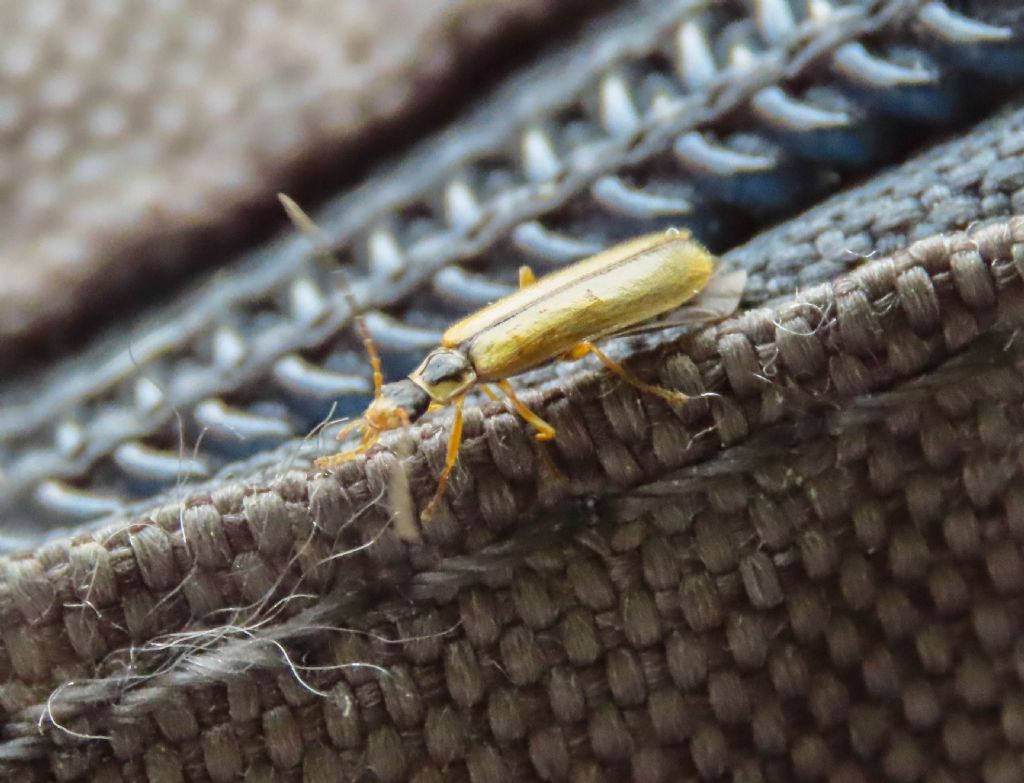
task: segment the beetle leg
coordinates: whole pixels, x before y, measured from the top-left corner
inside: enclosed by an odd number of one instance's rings
[[[536,282],[536,277],[532,269],[527,265],[522,265],[519,269],[518,279],[519,281],[519,288],[522,289],[528,287]]]
[[[487,397],[493,401],[497,401],[500,399],[494,391],[489,385],[485,384],[480,384],[479,387]]]
[[[499,388],[505,393],[520,416],[537,430],[535,439],[540,442],[549,441],[554,439],[556,432],[555,428],[532,411],[520,400],[509,382],[505,379],[498,381]]]
[[[546,442],[554,439],[556,432],[555,428],[532,411],[519,399],[511,385],[503,379],[499,385],[510,401],[519,415],[536,429],[535,440],[539,442]],[[568,481],[546,448],[540,448],[539,453],[551,476],[563,482]]]
[[[463,424],[463,410],[465,395],[463,394],[454,400],[453,404],[455,409],[451,430],[449,436],[445,466],[439,478],[437,488],[434,495],[422,512],[422,519],[429,521],[433,515],[434,508],[443,495],[448,483],[450,475],[456,463],[462,438]]]
[[[656,395],[671,403],[682,403],[690,399],[688,395],[656,385],[649,384],[641,380],[631,373],[620,364],[613,360],[591,342],[583,341],[568,353],[568,358],[579,359],[590,353],[594,354],[608,369],[624,381],[637,388],[648,393]]]
[[[329,469],[342,464],[366,452],[376,443],[380,436],[380,431],[361,420],[355,420],[338,432],[339,440],[353,428],[360,425],[363,429],[363,435],[359,445],[352,450],[318,458],[314,462],[316,467],[322,469]]]

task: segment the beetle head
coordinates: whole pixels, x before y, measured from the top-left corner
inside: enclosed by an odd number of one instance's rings
[[[411,381],[428,394],[433,402],[444,405],[471,387],[477,380],[476,374],[468,358],[464,353],[448,348],[441,347],[434,350],[425,358],[423,362],[409,377]]]

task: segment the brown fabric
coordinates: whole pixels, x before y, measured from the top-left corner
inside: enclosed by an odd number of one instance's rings
[[[371,157],[389,154],[370,135],[445,96],[445,85],[464,82],[475,55],[508,37],[510,29],[525,34],[570,5],[549,0],[450,0],[441,4],[404,0],[269,2],[80,3],[69,13],[59,1],[11,5],[0,36],[0,238],[0,357],[10,359],[28,344],[38,347],[55,327],[101,314],[113,295],[173,277],[174,269],[198,265],[211,244],[240,242],[242,230],[252,233],[254,219],[280,218],[272,192],[321,179],[326,168],[335,182]],[[344,157],[363,142],[358,160]]]
[[[768,311],[750,313],[659,351],[661,381],[708,396],[676,413],[620,384],[598,393],[599,376],[584,377],[530,402],[558,428],[558,478],[530,469],[537,455],[520,422],[497,408],[472,417],[446,514],[403,539],[385,498],[389,471],[403,470],[419,499],[428,493],[443,446],[428,424],[406,437],[415,452],[401,464],[382,451],[331,476],[290,475],[269,487],[240,487],[7,564],[2,620],[11,677],[3,691],[9,736],[39,747],[38,720],[53,734],[113,735],[113,741],[50,753],[50,765],[143,764],[149,779],[173,779],[201,746],[206,773],[227,780],[234,770],[301,766],[311,776],[371,769],[381,780],[431,779],[454,766],[477,779],[590,770],[658,780],[681,768],[702,776],[769,768],[776,753],[800,776],[842,772],[863,780],[872,764],[895,775],[981,760],[999,776],[1020,772],[1012,749],[1013,702],[996,698],[1008,686],[1019,616],[998,597],[1024,584],[1024,564],[1015,545],[1019,438],[1011,430],[1024,389],[1013,365],[991,363],[1011,349],[1006,332],[1024,321],[1024,222],[1014,219],[968,234],[935,237]],[[660,479],[656,509],[619,508],[612,526],[567,515],[564,502]],[[222,606],[235,606],[232,623],[176,635],[188,618],[213,620]],[[921,375],[969,345],[965,358]],[[494,537],[516,531],[513,553]],[[227,733],[249,738],[240,746],[216,740]],[[299,735],[321,735],[306,751]],[[370,612],[352,611],[377,594]],[[331,588],[331,599],[301,597]]]

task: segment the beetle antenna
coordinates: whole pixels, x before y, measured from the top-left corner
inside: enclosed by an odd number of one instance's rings
[[[283,193],[278,193],[279,200],[292,223],[312,243],[315,255],[330,263],[338,270],[339,287],[344,297],[369,359],[373,371],[374,399],[380,398],[382,393],[383,375],[380,357],[365,321],[359,311],[354,294],[338,257],[329,239],[323,231],[301,207],[290,197]]]

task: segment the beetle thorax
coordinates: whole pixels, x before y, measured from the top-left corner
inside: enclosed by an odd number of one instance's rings
[[[433,402],[446,404],[463,393],[477,382],[476,373],[468,357],[463,353],[455,349],[440,347],[431,352],[416,370],[411,373],[409,379],[429,394]]]

